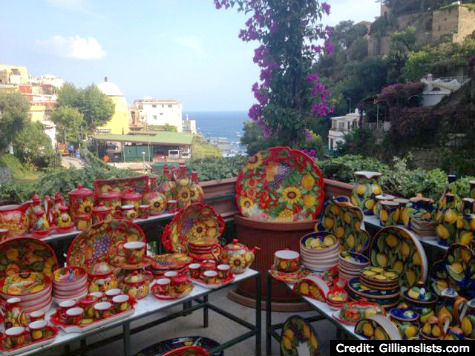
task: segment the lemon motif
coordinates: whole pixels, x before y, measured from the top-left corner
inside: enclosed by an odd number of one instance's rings
[[[459,216],[457,219],[456,225],[457,229],[463,229],[464,227],[464,220],[463,216]]]
[[[351,200],[351,202],[353,205],[358,206],[359,204],[359,202],[355,196],[352,196],[350,200]]]
[[[460,236],[460,244],[465,246],[470,244],[472,242],[473,238],[473,233],[470,231],[463,231]]]
[[[365,202],[365,206],[368,210],[372,210],[375,204],[375,201],[372,199],[370,199]]]
[[[293,340],[295,335],[294,334],[293,330],[292,330],[289,328],[284,331],[284,336],[286,336],[289,340]]]
[[[423,332],[427,335],[431,335],[431,325],[427,323],[423,326]]]
[[[381,210],[380,213],[380,221],[383,222],[387,222],[389,217],[388,218],[388,214],[386,210]]]
[[[282,344],[285,349],[290,350],[292,349],[292,342],[284,335],[282,338]]]
[[[407,226],[408,224],[409,226],[409,211],[407,209],[403,209],[402,211],[401,218],[403,224]]]
[[[400,273],[401,271],[402,273],[403,267],[404,266],[402,261],[399,260],[395,262],[393,266],[393,269]]]
[[[448,230],[444,225],[440,224],[436,226],[436,232],[437,236],[441,239],[446,240],[448,239],[450,234]]]
[[[375,184],[372,189],[374,195],[380,195],[382,193],[381,188],[379,185]]]
[[[380,266],[385,267],[387,266],[388,262],[388,258],[385,254],[381,253],[378,253],[376,257],[377,262]]]
[[[352,219],[351,219],[352,217],[350,213],[349,212],[345,212],[343,215],[343,220],[346,224],[350,224]]]
[[[416,280],[416,275],[415,271],[411,270],[408,270],[406,273],[406,279],[408,284],[411,285],[415,284]]]
[[[440,330],[439,326],[435,325],[434,327],[433,325],[432,331],[432,335],[435,337],[440,337],[441,335],[441,328]]]
[[[309,208],[313,207],[316,203],[316,199],[314,195],[308,194],[303,197],[303,199],[304,205],[308,208]]]
[[[392,234],[388,234],[385,239],[386,244],[391,248],[391,249],[396,247],[398,245],[399,241],[399,240],[396,236]]]
[[[465,317],[464,317],[461,324],[461,327],[463,331],[466,336],[470,336],[473,330],[473,326],[469,318]]]
[[[315,335],[312,334],[310,338],[310,343],[315,350],[318,346],[318,342]]]
[[[405,334],[406,338],[410,338],[414,337],[417,333],[417,328],[415,326],[411,325],[405,329]]]
[[[386,338],[386,333],[380,328],[376,328],[375,335],[375,339],[378,340],[385,340]]]
[[[324,219],[324,225],[327,230],[329,230],[333,229],[334,225],[334,219],[326,217]]]
[[[311,334],[311,332],[309,326],[304,324],[303,329],[303,336],[306,338],[310,338]]]
[[[303,282],[302,284],[301,282],[300,288],[300,292],[304,295],[308,295],[309,291],[309,287],[307,283]]]
[[[471,259],[471,251],[466,249],[462,249],[460,252],[460,255],[462,259],[465,263],[468,263]]]
[[[344,230],[343,227],[338,227],[335,232],[335,234],[338,238],[342,238],[344,234]]]
[[[310,174],[308,173],[302,177],[301,182],[302,186],[307,190],[311,190],[314,186],[315,184],[315,180],[313,176]]]
[[[460,274],[463,270],[464,269],[461,263],[459,262],[455,262],[450,265],[450,266],[453,271],[458,274]]]
[[[355,244],[355,239],[354,235],[350,234],[347,238],[346,243],[347,244],[349,248],[353,248]]]
[[[448,209],[445,213],[444,220],[449,224],[453,224],[456,222],[457,218],[458,217],[456,212],[452,209]]]
[[[373,326],[369,323],[365,323],[362,328],[363,332],[363,333],[366,337],[370,338],[374,335],[374,331]]]
[[[408,244],[404,241],[403,241],[400,248],[400,252],[402,256],[407,258],[408,257],[410,252],[410,248]]]
[[[359,195],[363,195],[366,191],[366,186],[362,184],[358,184],[357,188],[356,189],[356,193]]]
[[[414,265],[416,265],[420,266],[421,264],[421,258],[419,252],[415,252],[412,258],[412,261]]]

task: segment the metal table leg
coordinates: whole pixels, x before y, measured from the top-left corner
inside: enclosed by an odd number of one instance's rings
[[[272,291],[272,278],[268,271],[266,273],[267,290],[266,301],[266,353],[267,355],[271,355],[272,351],[272,336],[271,332],[272,324],[272,309],[271,305]]]
[[[123,324],[123,342],[124,356],[129,356],[131,355],[131,351],[130,332],[130,322],[127,322]]]
[[[203,308],[203,327],[206,328],[207,328],[209,324],[208,319],[209,321],[209,315],[208,300],[208,295],[205,295],[203,299],[204,304],[205,304]]]
[[[255,342],[256,340],[255,352],[256,356],[260,356],[261,354],[261,337],[262,333],[261,326],[261,310],[262,304],[261,306],[262,299],[261,295],[262,287],[261,275],[260,273],[256,275],[256,311],[256,324],[255,326],[256,330]]]

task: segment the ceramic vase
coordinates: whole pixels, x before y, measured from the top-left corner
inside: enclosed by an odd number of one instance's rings
[[[365,215],[372,215],[374,214],[373,210],[376,203],[376,196],[382,194],[382,190],[377,178],[381,177],[381,173],[375,172],[363,171],[359,171],[355,173],[356,182],[352,191],[351,200],[352,204],[357,206],[361,208]]]

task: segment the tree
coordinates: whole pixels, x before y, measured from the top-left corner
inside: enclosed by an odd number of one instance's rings
[[[44,128],[42,124],[38,122],[30,123],[28,122],[16,136],[13,144],[16,157],[22,162],[33,165],[40,168],[45,168],[55,164],[57,156],[52,146],[51,140],[44,132]]]
[[[249,117],[261,127],[265,138],[275,136],[281,144],[299,147],[305,142],[305,133],[317,116],[327,116],[330,111],[329,93],[326,87],[320,83],[319,78],[312,68],[318,57],[331,54],[334,46],[328,39],[331,30],[320,23],[325,14],[329,14],[330,9],[329,4],[315,0],[215,0],[216,7],[234,7],[251,16],[246,23],[246,29],[241,31],[240,38],[245,41],[259,40],[260,45],[255,51],[254,61],[261,69],[260,82],[254,84],[252,89],[258,103],[253,105],[249,111]]]
[[[70,143],[76,145],[81,141],[81,127],[85,126],[84,118],[83,114],[79,112],[79,110],[73,107],[67,106],[58,106],[53,112],[51,116],[51,120],[55,123],[58,133],[58,140],[64,143]]]
[[[60,90],[58,94],[57,105],[58,109],[65,106],[75,108],[84,116],[85,131],[91,132],[96,128],[108,122],[114,113],[114,104],[110,98],[99,90],[96,85],[91,85],[83,89],[77,88],[72,84],[66,83]]]
[[[240,140],[242,146],[246,146],[248,155],[251,156],[260,151],[277,145],[277,140],[272,136],[265,139],[263,129],[254,122],[252,121],[245,121],[243,129],[243,135]]]
[[[10,94],[0,93],[0,152],[7,148],[9,144],[13,142],[18,133],[29,120],[28,116],[29,106],[28,100],[19,93]]]

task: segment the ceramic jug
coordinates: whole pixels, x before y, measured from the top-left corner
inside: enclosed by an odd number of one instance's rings
[[[456,229],[457,218],[461,212],[462,206],[462,202],[459,196],[453,192],[452,192],[450,184],[456,181],[456,176],[452,175],[448,175],[448,183],[446,188],[437,205],[437,210],[435,218],[436,222],[437,222],[436,233],[440,243],[444,245],[449,246],[455,242],[457,232]]]
[[[463,304],[461,308],[455,308],[455,318],[458,323],[459,324],[466,339],[475,340],[475,299],[470,299],[472,300],[467,301]]]
[[[459,215],[457,220],[456,229],[456,234],[455,243],[459,244],[473,248],[473,240],[475,229],[475,214],[473,213],[474,199],[470,198],[463,198],[463,207],[462,211]]]
[[[354,173],[356,180],[356,182],[352,191],[351,200],[352,204],[357,206],[361,208],[365,215],[374,215],[373,209],[376,203],[376,196],[382,194],[382,190],[377,178],[381,177],[381,173],[377,172],[363,171],[359,171]]]

